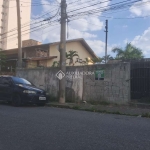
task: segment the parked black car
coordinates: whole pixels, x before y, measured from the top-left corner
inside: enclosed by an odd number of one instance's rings
[[[0,100],[4,100],[5,101],[10,102],[15,106],[19,106],[23,104],[29,103],[36,104],[40,106],[44,106],[47,101],[47,99],[46,92],[44,90],[40,89],[35,86],[30,82],[25,79],[17,77],[11,76],[0,76]]]

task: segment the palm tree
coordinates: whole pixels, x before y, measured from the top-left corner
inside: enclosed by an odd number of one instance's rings
[[[92,59],[86,58],[85,57],[85,61],[82,61],[83,64],[87,64],[88,66],[89,63],[93,63]]]
[[[112,49],[112,52],[116,53],[116,59],[138,59],[139,57],[139,59],[144,57],[141,49],[138,48],[134,46],[130,43],[127,43],[126,47],[124,48],[126,49],[124,49],[117,47]]]
[[[88,64],[87,65],[90,63],[94,64],[97,63],[101,63],[102,61],[103,60],[99,57],[95,58],[89,59],[91,58],[85,58],[85,60],[81,62],[84,64]]]
[[[105,63],[105,57],[108,63],[109,60],[111,60],[115,59],[110,55],[106,55],[108,56],[103,56],[102,59],[102,63]]]
[[[66,51],[66,61],[68,59],[69,55]]]
[[[59,61],[54,61],[52,67],[59,67]]]
[[[90,59],[94,62],[92,63],[101,63],[102,62],[102,58],[98,57],[96,58],[94,58]]]
[[[66,59],[67,59],[71,60],[69,61],[69,65],[74,65],[74,59],[72,58],[77,57],[79,57],[78,52],[71,50],[67,53],[66,54]]]

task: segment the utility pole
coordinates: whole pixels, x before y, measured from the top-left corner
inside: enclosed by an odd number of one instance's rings
[[[18,67],[21,68],[22,68],[22,47],[21,32],[21,24],[20,9],[20,0],[16,0],[17,10],[17,22],[18,26],[17,24],[18,30]]]
[[[107,46],[108,34],[108,20],[106,20],[106,26],[105,27],[106,31],[103,32],[106,32],[106,40],[105,43],[106,41],[105,46],[105,65],[107,62]]]
[[[66,0],[61,0],[61,29],[60,44],[60,69],[65,75],[66,73],[66,21],[67,17],[66,10],[67,7]],[[59,81],[59,103],[65,103],[65,92],[66,90],[65,91],[66,86],[65,88],[66,83],[66,79],[65,77],[63,78]]]

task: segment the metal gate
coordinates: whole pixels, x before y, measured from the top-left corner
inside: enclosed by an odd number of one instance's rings
[[[142,103],[150,103],[150,59],[142,59],[144,60],[136,61],[132,61],[131,64],[131,100],[134,101]]]

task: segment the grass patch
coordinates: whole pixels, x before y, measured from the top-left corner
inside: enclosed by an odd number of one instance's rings
[[[123,115],[125,114],[122,114],[118,111],[114,112],[112,113],[114,114]]]
[[[93,107],[89,108],[85,108],[79,105],[69,106],[70,105],[65,105],[51,104],[52,105],[48,105],[52,107],[65,108],[77,110],[85,111],[94,112],[108,114],[124,115],[129,116],[136,116],[134,117],[138,116],[140,115],[134,114],[130,114],[122,113],[119,111],[115,111],[101,110]],[[145,113],[140,116],[143,117],[150,118],[150,113]]]
[[[77,106],[73,106],[72,109],[79,110],[80,108],[80,106],[76,105]]]
[[[141,115],[143,116],[141,117],[145,117],[150,118],[150,113],[145,113]]]
[[[47,94],[48,102],[57,102],[58,101],[57,97],[54,96],[49,94],[48,96]]]
[[[111,103],[104,101],[90,101],[89,103],[93,105],[110,105]]]

